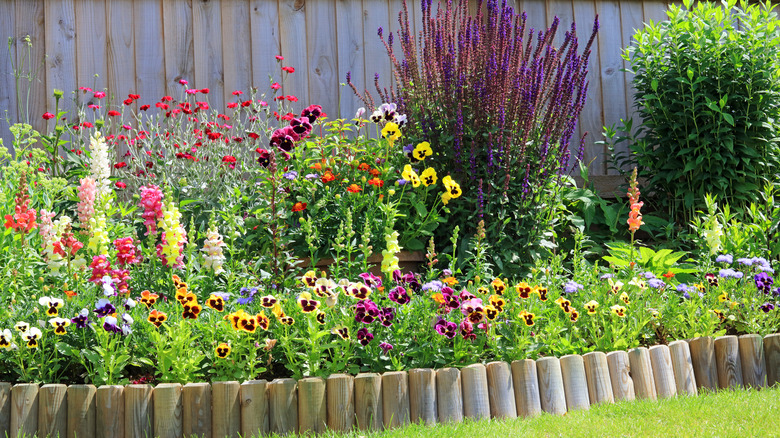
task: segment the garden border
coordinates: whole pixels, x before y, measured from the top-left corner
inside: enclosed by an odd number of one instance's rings
[[[601,352],[565,356],[470,365],[460,369],[412,369],[407,372],[363,373],[353,376],[338,374],[323,378],[261,380],[205,383],[111,386],[48,384],[18,384],[0,383],[0,436],[26,435],[74,437],[178,437],[195,435],[207,437],[256,437],[273,432],[280,433],[339,431],[393,428],[413,422],[459,422],[466,418],[476,419],[530,417],[546,412],[556,414],[587,408],[592,404],[625,400],[669,398],[678,394],[697,395],[699,390],[771,386],[780,383],[780,333],[764,336],[752,334],[739,336],[704,337],[623,351]]]

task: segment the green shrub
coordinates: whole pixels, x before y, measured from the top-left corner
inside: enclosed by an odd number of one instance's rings
[[[640,177],[646,179],[649,193],[656,195],[663,208],[667,208],[671,217],[686,222],[704,205],[704,195],[710,192],[739,211],[744,211],[756,192],[767,183],[778,180],[780,169],[780,147],[777,142],[780,108],[780,24],[771,4],[750,4],[746,1],[729,0],[721,5],[711,2],[701,2],[692,8],[692,0],[685,0],[683,6],[671,4],[667,21],[651,24],[635,34],[635,42],[624,54],[634,78],[636,105],[642,120],[638,134],[643,139],[631,145],[629,159],[640,168]]]

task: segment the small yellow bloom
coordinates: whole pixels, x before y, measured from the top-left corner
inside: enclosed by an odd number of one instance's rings
[[[571,302],[567,299],[561,296],[554,302],[566,313],[568,313],[572,311]]]
[[[596,314],[596,310],[599,306],[599,303],[594,300],[591,300],[584,305],[589,315],[593,315]]]
[[[422,173],[420,177],[422,182],[426,187],[435,184],[437,181],[437,174],[434,169],[429,167],[425,169]]]
[[[447,174],[442,180],[442,182],[445,187],[446,191],[450,196],[452,198],[456,198],[458,197],[463,193],[458,183],[452,180],[451,176]]]
[[[631,304],[630,303],[630,300],[628,295],[626,292],[622,292],[619,298],[627,305]]]
[[[231,348],[227,343],[221,343],[216,347],[215,352],[218,358],[223,359],[224,359],[230,354]]]
[[[721,302],[729,301],[729,297],[727,292],[725,291],[721,293],[718,298],[720,303]]]
[[[391,143],[399,139],[401,135],[401,131],[397,124],[393,122],[387,122],[381,132],[382,137],[388,139]]]
[[[534,325],[534,320],[535,314],[531,313],[524,310],[520,312],[519,317],[523,319],[527,327],[528,325],[529,327]]]
[[[626,308],[622,306],[618,305],[614,305],[610,308],[614,314],[620,317],[625,317]]]
[[[420,161],[424,160],[427,157],[432,155],[432,150],[428,142],[420,142],[414,149],[412,154],[414,158]]]
[[[420,186],[421,182],[420,178],[414,169],[413,170],[410,164],[406,164],[402,173],[402,178],[410,182],[415,188]]]

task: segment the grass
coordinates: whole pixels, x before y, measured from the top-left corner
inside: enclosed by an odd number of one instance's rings
[[[510,437],[514,436],[567,437],[780,437],[778,418],[780,410],[780,387],[776,386],[771,389],[709,392],[695,397],[680,397],[658,401],[638,401],[596,405],[585,411],[578,411],[561,416],[545,414],[537,418],[500,421],[468,421],[458,424],[438,425],[434,427],[411,425],[405,428],[376,433],[355,432],[348,434],[328,433],[324,435],[332,438],[341,437],[411,438],[416,437]]]

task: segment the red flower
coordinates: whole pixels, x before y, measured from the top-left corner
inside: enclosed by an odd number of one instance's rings
[[[90,104],[86,106],[94,111],[95,110],[100,109],[100,105]]]
[[[184,79],[181,79],[178,81],[180,85],[187,85],[188,83],[188,81]]]
[[[148,105],[142,105],[140,108],[140,110],[145,111],[149,109],[150,107],[150,105],[146,104]]]
[[[128,98],[123,101],[124,105],[128,106],[132,104],[134,99]]]
[[[156,102],[156,107],[161,109],[164,110],[168,110],[169,108],[170,107],[166,104],[159,102],[157,104]]]
[[[140,98],[140,95],[136,94],[128,94],[128,96],[130,99],[137,100]]]
[[[375,178],[371,178],[368,182],[369,185],[373,185],[379,188],[382,188],[384,184],[384,181],[378,178],[374,177]]]
[[[45,112],[42,116],[43,119],[45,120],[49,120],[55,117],[55,115],[51,113],[47,112]]]
[[[197,89],[186,89],[185,92],[187,94],[193,95],[199,92],[199,90]]]
[[[210,88],[204,88],[199,91],[203,94],[208,94],[210,90],[208,89]]]
[[[84,122],[80,125],[84,128],[93,128],[93,124],[90,122]]]
[[[307,203],[300,202],[296,202],[292,208],[292,212],[297,212],[305,210],[307,207]]]
[[[358,169],[362,171],[369,171],[371,166],[364,162],[363,162],[359,164]]]
[[[236,163],[237,161],[237,159],[233,156],[229,155],[227,155],[222,158],[222,162],[225,163]]]
[[[675,274],[669,270],[668,272],[662,275],[664,277],[668,279],[674,278]]]
[[[357,193],[361,191],[362,189],[358,185],[354,183],[347,187],[347,191],[351,193]]]
[[[115,186],[119,189],[124,189],[126,188],[126,184],[125,183],[121,181],[117,181],[116,183],[115,181]]]
[[[284,60],[284,57],[280,55],[276,55],[275,57],[277,61],[281,61]]]
[[[332,172],[330,171],[332,170],[326,170],[326,172],[322,175],[321,179],[323,183],[327,183],[335,180],[336,178]]]
[[[244,94],[243,93],[243,92],[239,90],[236,90],[232,92],[232,95],[237,96]]]
[[[285,96],[288,101],[293,102],[297,102],[298,100],[298,98],[296,96],[288,95],[286,96]]]
[[[246,100],[248,101],[241,102],[241,106],[243,107],[247,107],[251,105],[252,103],[252,101],[250,100]]]
[[[255,133],[249,133],[248,136],[255,140],[257,140],[259,138],[259,134]]]
[[[238,103],[235,102],[231,102],[227,104],[227,108],[233,109],[238,107]]]
[[[292,67],[282,67],[282,70],[288,73],[294,73],[295,69]]]
[[[109,117],[118,116],[122,113],[114,110],[112,110],[107,113]]]
[[[115,168],[118,169],[122,168],[127,167],[127,163],[123,161],[121,162],[119,162],[114,165]]]
[[[164,102],[169,101],[167,102],[173,101],[173,98],[170,96],[165,96],[161,98],[161,102]]]
[[[87,87],[79,87],[77,88],[85,93],[90,92],[94,91],[91,88]]]
[[[94,93],[94,97],[98,99],[101,99],[105,97],[106,95],[106,93],[102,91],[97,91],[95,92]]]
[[[281,88],[280,84],[278,82],[274,82],[271,86],[271,87],[273,90],[277,90]]]

